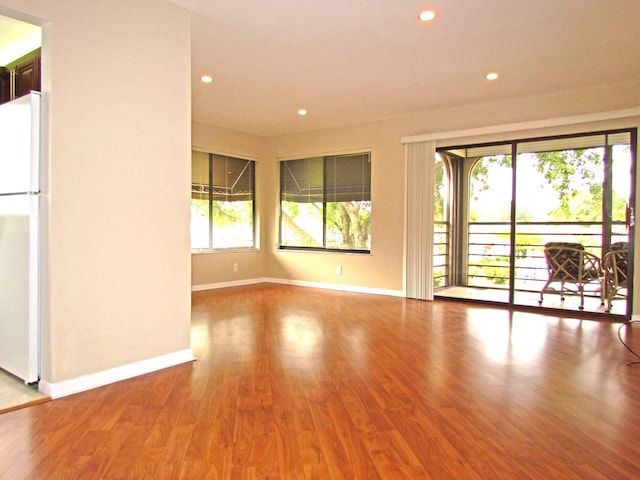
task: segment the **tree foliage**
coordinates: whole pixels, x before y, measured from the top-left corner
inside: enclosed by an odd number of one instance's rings
[[[515,253],[518,260],[538,255],[540,245],[545,242],[544,235],[536,233],[536,228],[525,226],[529,222],[601,222],[603,218],[604,188],[604,148],[573,149],[547,152],[523,153],[517,157],[518,167],[517,176],[518,198],[515,212],[517,227],[515,242]],[[468,214],[470,222],[511,222],[512,172],[513,163],[510,155],[488,155],[477,159],[469,173]],[[487,282],[498,286],[509,277],[504,278],[506,257],[498,257],[494,248],[491,256],[473,262],[468,271],[469,281]],[[629,162],[629,147],[622,145],[618,152],[622,157],[613,156],[614,186],[612,194],[612,218],[616,221],[624,220],[628,199],[628,189],[618,188],[624,171],[619,168]],[[447,204],[445,197],[447,178],[445,166],[438,160],[436,167],[434,201],[435,220],[445,220]],[[497,245],[510,244],[511,234],[505,230],[492,234]],[[544,196],[538,202],[533,195]]]
[[[335,239],[336,244],[333,248],[352,249],[368,249],[371,223],[371,201],[352,201],[350,202],[331,202],[326,205],[327,213],[326,211],[327,230],[329,234],[332,230],[340,237]]]
[[[444,221],[446,217],[445,215],[446,201],[445,196],[447,193],[447,181],[446,168],[440,156],[438,154],[435,166],[435,177],[434,200],[434,219],[437,221]]]
[[[549,152],[540,152],[535,154],[537,171],[542,174],[548,184],[557,192],[560,206],[550,213],[554,220],[560,221],[578,218],[582,221],[598,221],[601,217],[602,193],[602,183],[596,181],[596,170],[602,170],[602,154],[600,149],[590,149],[586,150],[568,150]],[[578,211],[572,207],[580,207]],[[576,199],[580,200],[576,206]]]
[[[283,244],[293,246],[322,247],[324,238],[327,248],[346,249],[370,249],[371,213],[371,201],[346,201],[344,202],[328,202],[323,206],[321,202],[310,203],[282,202]],[[323,233],[323,214],[324,212],[325,228]]]
[[[558,197],[558,206],[546,214],[554,221],[575,221],[596,222],[602,219],[603,188],[600,174],[603,169],[603,148],[593,148],[544,152],[536,152],[526,159],[532,161],[534,169],[542,175],[545,183],[540,185],[551,187]],[[481,192],[489,190],[493,185],[491,172],[497,167],[511,168],[511,157],[506,155],[484,156],[472,167],[470,201],[476,200]],[[613,208],[613,218],[624,218],[628,198],[622,198],[614,189]],[[470,211],[472,221],[476,220],[477,212]]]

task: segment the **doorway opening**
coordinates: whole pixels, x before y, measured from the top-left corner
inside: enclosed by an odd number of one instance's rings
[[[37,237],[36,228],[23,229],[16,219],[25,217],[22,213],[18,216],[10,205],[8,199],[15,195],[6,195],[7,191],[3,190],[4,200],[0,215],[0,235],[11,236],[12,242],[0,241],[0,257],[10,260],[2,264],[6,266],[10,263],[13,270],[12,275],[7,268],[2,269],[10,278],[0,279],[0,304],[13,306],[11,311],[20,311],[16,316],[6,315],[7,309],[2,308],[4,325],[0,325],[0,344],[11,365],[4,364],[7,359],[4,355],[0,364],[0,413],[47,400],[49,398],[37,390],[37,382],[16,376],[13,361],[14,354],[31,358],[39,358],[40,353],[39,336],[40,320],[35,307],[30,307],[28,314],[16,307],[24,298],[39,297],[39,293],[33,293],[33,273],[30,268],[16,261],[22,256],[15,251]],[[24,19],[20,13],[1,9],[0,24],[0,104],[11,102],[27,95],[32,91],[41,91],[41,62],[42,28],[34,24],[15,18],[11,15]],[[30,207],[27,224],[35,224],[39,214]],[[29,288],[17,279],[16,272],[29,281]],[[28,316],[28,326],[18,325],[14,318],[23,319],[27,322]],[[29,230],[28,239],[23,238],[23,230]],[[39,188],[29,194],[34,198]],[[3,154],[7,156],[7,150],[3,150]],[[13,228],[13,224],[21,227]],[[28,386],[25,381],[32,382]],[[40,263],[37,258],[34,263]],[[29,274],[24,273],[28,269]]]

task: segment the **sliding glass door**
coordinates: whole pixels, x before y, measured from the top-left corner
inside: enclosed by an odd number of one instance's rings
[[[438,151],[439,169],[451,173],[447,176],[436,176],[436,189],[451,188],[451,199],[448,212],[440,214],[448,230],[445,262],[440,261],[440,271],[448,273],[434,284],[436,296],[450,297],[558,309],[580,310],[629,316],[630,312],[634,219],[634,184],[636,149],[636,131],[626,130],[445,148]],[[617,260],[615,272],[609,264],[612,259]],[[612,285],[613,273],[619,274]],[[442,233],[436,237],[442,243]],[[606,255],[613,250],[619,253]]]

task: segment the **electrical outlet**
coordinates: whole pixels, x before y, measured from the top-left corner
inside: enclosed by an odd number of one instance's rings
[[[335,269],[335,271],[336,275],[342,275],[342,267],[341,265],[337,265]]]
[[[238,271],[238,263],[234,263],[233,266],[233,271],[236,272]]]

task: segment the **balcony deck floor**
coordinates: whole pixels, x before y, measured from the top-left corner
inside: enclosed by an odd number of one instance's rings
[[[456,298],[464,300],[473,300],[504,303],[508,303],[509,295],[507,290],[492,289],[462,286],[453,286],[435,290],[434,296],[444,298]],[[580,300],[578,296],[566,296],[563,302],[559,294],[545,293],[542,307],[547,308],[580,312],[579,307]],[[539,307],[539,292],[521,292],[517,291],[515,295],[515,306]],[[606,313],[599,296],[593,292],[589,292],[589,294],[585,294],[585,307],[583,311],[587,313]],[[616,315],[625,315],[627,304],[626,299],[617,299],[612,302],[612,309],[610,313]]]

